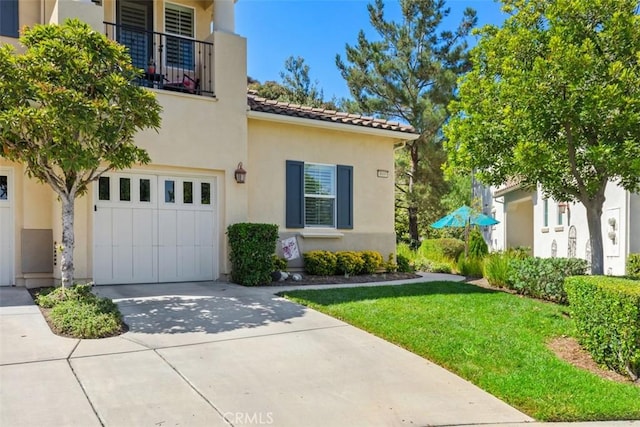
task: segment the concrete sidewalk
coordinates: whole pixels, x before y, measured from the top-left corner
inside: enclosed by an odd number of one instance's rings
[[[24,288],[0,288],[0,426],[139,426],[199,425],[352,426],[400,425],[487,425],[516,426],[533,420],[471,384],[420,357],[340,321],[275,296],[279,288],[245,288],[228,283],[192,283],[98,287],[95,292],[116,300],[131,331],[118,337],[99,340],[74,340],[53,335]],[[639,425],[625,422],[621,426]]]

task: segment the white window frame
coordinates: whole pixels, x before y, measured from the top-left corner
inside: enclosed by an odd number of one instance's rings
[[[333,164],[316,163],[308,162],[304,162],[304,177],[303,184],[305,191],[303,196],[304,210],[304,226],[306,230],[308,228],[337,229],[337,165]],[[333,185],[332,191],[333,195],[321,195],[306,193],[306,170],[307,166],[318,166],[331,168]],[[321,225],[317,224],[311,225],[307,225],[307,198],[325,199],[329,199],[333,200],[332,225]]]
[[[197,17],[196,10],[194,7],[178,3],[169,2],[165,2],[163,10],[163,29],[165,34],[178,36],[188,38],[196,42],[197,27],[196,29],[197,20],[196,17]],[[173,8],[180,9],[178,8],[189,9],[192,11],[192,25],[193,31],[192,36],[187,36],[180,34],[170,32],[167,28],[166,22],[167,18],[167,8]],[[183,68],[174,64],[170,65],[167,59],[168,48],[165,47],[164,52],[164,63],[173,68],[182,69],[190,71],[196,71],[190,67],[195,67],[196,58],[195,45],[194,43],[194,49],[192,53],[193,57],[192,65],[191,63],[188,68]]]

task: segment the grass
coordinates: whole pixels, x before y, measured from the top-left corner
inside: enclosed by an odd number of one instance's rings
[[[53,331],[58,334],[75,338],[102,338],[120,334],[126,327],[123,323],[121,314],[116,304],[108,298],[98,297],[90,292],[91,285],[77,285],[67,288],[44,288],[36,292],[35,302],[45,310],[47,319]]]
[[[286,297],[345,321],[401,346],[448,369],[533,417],[543,421],[568,421],[640,419],[640,386],[606,380],[559,359],[545,344],[554,337],[575,334],[573,325],[565,312],[566,307],[455,282],[432,282],[414,285],[284,292]]]

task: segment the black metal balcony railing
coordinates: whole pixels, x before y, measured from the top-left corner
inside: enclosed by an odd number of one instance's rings
[[[213,43],[196,40],[171,34],[147,31],[134,27],[104,22],[107,37],[124,45],[128,48],[134,66],[143,70],[143,75],[135,82],[142,86],[207,96],[214,96],[213,77]]]

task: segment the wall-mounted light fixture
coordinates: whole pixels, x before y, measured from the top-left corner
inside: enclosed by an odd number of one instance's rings
[[[560,214],[564,214],[568,209],[568,203],[564,202],[560,202],[559,204],[558,202],[558,210]]]
[[[236,182],[240,184],[244,184],[246,179],[247,171],[243,169],[243,167],[242,162],[239,162],[237,167],[234,173],[234,175]]]

